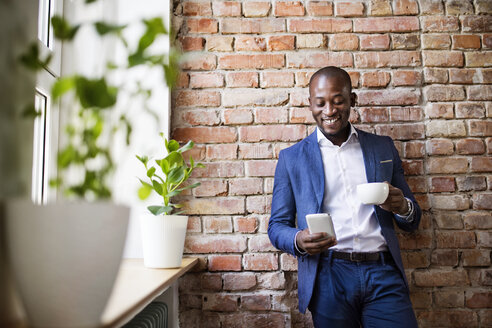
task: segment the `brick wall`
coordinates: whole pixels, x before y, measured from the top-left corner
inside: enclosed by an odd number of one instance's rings
[[[436,0],[306,1],[175,1],[173,8],[173,20],[180,44],[188,55],[183,64],[178,87],[173,95],[172,136],[183,142],[192,138],[198,145],[192,155],[208,165],[194,175],[203,185],[194,191],[188,206],[190,221],[185,253],[202,258],[200,267],[180,280],[180,316],[182,327],[311,327],[310,317],[297,312],[296,259],[273,249],[266,234],[276,161],[279,151],[306,137],[315,128],[308,107],[308,79],[315,70],[326,65],[342,66],[349,71],[358,97],[358,107],[352,112],[351,121],[361,129],[393,137],[401,156],[408,181],[424,212],[419,230],[412,234],[398,234],[411,288],[412,301],[421,326],[492,327],[492,270],[491,266],[492,230],[492,15],[492,2],[488,0],[440,1]]]

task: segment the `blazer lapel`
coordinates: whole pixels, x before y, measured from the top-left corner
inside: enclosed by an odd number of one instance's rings
[[[307,144],[305,150],[309,153],[305,154],[305,158],[307,163],[306,172],[308,177],[311,181],[313,189],[315,193],[318,204],[318,208],[321,209],[321,205],[323,201],[324,191],[324,173],[322,159],[317,139],[317,135],[316,130],[305,139]]]
[[[376,182],[376,171],[374,147],[370,144],[370,140],[364,131],[357,129],[359,140],[361,147],[363,155],[366,172],[366,177],[368,182]]]

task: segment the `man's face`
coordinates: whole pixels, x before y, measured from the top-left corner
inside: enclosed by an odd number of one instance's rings
[[[329,77],[321,75],[314,79],[310,85],[310,109],[315,120],[318,126],[326,137],[333,143],[340,146],[347,139],[349,131],[348,128],[348,121],[350,114],[350,110],[351,106],[355,106],[355,94],[350,92],[350,88],[345,84],[343,79],[337,76]]]

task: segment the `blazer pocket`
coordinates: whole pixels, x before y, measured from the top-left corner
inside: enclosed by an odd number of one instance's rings
[[[380,160],[378,167],[378,181],[386,181],[391,182],[392,177],[393,173],[393,160],[391,159],[382,159],[384,160]]]

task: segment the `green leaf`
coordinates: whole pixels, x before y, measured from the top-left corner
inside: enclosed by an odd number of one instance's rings
[[[76,85],[76,78],[74,77],[64,77],[57,79],[55,83],[52,85],[51,92],[52,96],[55,101],[64,94],[75,87]]]
[[[150,178],[152,178],[152,177],[154,174],[156,170],[155,167],[151,167],[147,172],[147,176]]]
[[[145,186],[152,189],[153,188],[152,185],[151,185],[148,183],[140,179],[139,180],[143,186]]]
[[[167,175],[169,172],[171,168],[169,163],[167,159],[165,158],[161,160],[160,160],[158,164],[161,168],[164,174]]]
[[[163,22],[162,18],[157,17],[147,20],[142,20],[146,26],[146,31],[142,36],[139,41],[138,48],[137,52],[143,53],[143,51],[153,44],[156,37],[160,34],[166,34],[167,32]]]
[[[19,59],[22,64],[29,69],[36,71],[42,69],[48,65],[52,58],[51,54],[44,59],[39,58],[40,52],[37,42],[31,43],[26,52],[20,55]]]
[[[168,197],[171,197],[179,195],[181,192],[180,190],[175,190],[167,194]]]
[[[182,153],[191,149],[194,147],[194,142],[192,141],[188,141],[185,145],[178,150],[178,152]]]
[[[191,185],[188,185],[182,188],[178,189],[180,192],[185,190],[195,188],[201,185],[201,184],[202,183],[198,182]]]
[[[122,32],[121,31],[125,29],[127,25],[121,25],[109,24],[105,22],[101,21],[94,23],[97,33],[102,36],[110,33],[118,35]]]
[[[149,159],[147,156],[143,156],[141,157],[137,155],[136,154],[136,158],[146,166]]]
[[[176,167],[170,171],[166,181],[168,183],[176,184],[180,182],[183,178],[185,174],[185,172],[184,167],[180,166]]]
[[[152,180],[152,184],[153,188],[159,195],[163,195],[163,190],[162,186],[158,181],[154,180]]]
[[[66,148],[59,152],[58,157],[58,164],[61,168],[65,168],[67,167],[72,163],[77,161],[77,153],[73,146],[69,144]]]
[[[109,87],[106,82],[104,78],[97,79],[91,80],[84,77],[81,77],[76,80],[76,84],[77,94],[80,100],[81,105],[85,108],[95,107],[104,108],[111,107],[116,103],[117,95],[117,88]]]
[[[205,165],[201,163],[197,163],[195,167],[198,168],[205,168]]]
[[[166,139],[166,148],[169,154],[170,153],[174,151],[177,151],[179,148],[179,143],[175,140],[170,140],[168,143]]]
[[[184,160],[182,154],[176,151],[172,151],[174,152],[170,152],[165,158],[169,163],[169,166],[171,169],[175,167],[182,166],[184,162]]]
[[[145,200],[146,199],[150,196],[152,190],[153,189],[149,187],[151,186],[143,185],[139,188],[138,192],[138,196],[141,200]]]
[[[164,72],[164,76],[166,83],[167,86],[171,88],[175,86],[177,82],[179,73],[178,71],[175,67],[168,65],[164,64],[163,66]]]
[[[29,103],[31,104],[26,105],[23,110],[21,114],[22,117],[27,118],[35,118],[39,116],[41,116],[42,113],[41,112],[36,110],[35,106],[33,103]]]
[[[99,0],[85,0],[85,3],[88,4],[93,3]]]
[[[72,40],[75,36],[77,32],[81,25],[77,25],[71,26],[69,22],[62,17],[60,16],[53,16],[51,19],[51,23],[53,27],[55,37],[61,40]]]
[[[148,207],[147,207],[150,212],[155,215],[166,214],[167,214],[172,211],[173,208],[170,206],[150,206]]]

